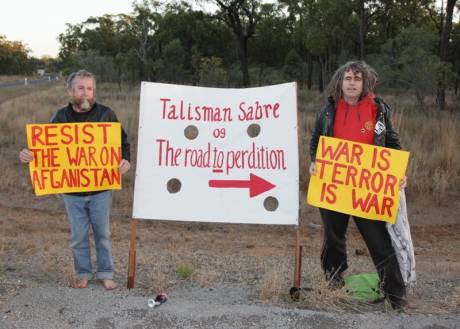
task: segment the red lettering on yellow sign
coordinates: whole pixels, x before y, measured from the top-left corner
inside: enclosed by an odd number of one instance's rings
[[[27,130],[29,148],[33,155],[34,160],[30,163],[30,170],[31,178],[35,191],[39,195],[53,193],[60,193],[86,191],[92,191],[104,189],[118,189],[122,186],[118,167],[122,159],[121,152],[121,127],[119,123],[105,122],[86,122],[82,123],[48,124],[42,125],[28,125]]]

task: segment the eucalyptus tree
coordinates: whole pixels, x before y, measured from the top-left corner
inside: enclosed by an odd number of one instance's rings
[[[261,0],[218,0],[200,1],[197,2],[213,2],[219,9],[215,16],[221,20],[232,30],[237,42],[238,54],[242,76],[242,82],[243,86],[250,86],[250,80],[248,66],[248,40],[254,36],[260,16],[260,10]]]
[[[442,26],[441,39],[439,47],[439,57],[444,63],[448,63],[449,47],[451,37],[453,12],[457,0],[447,0],[445,16],[445,20]],[[437,95],[436,100],[439,110],[445,110],[445,94],[447,75],[448,75],[447,70],[441,70],[440,74],[437,91]],[[444,3],[444,1],[441,2]]]
[[[15,74],[28,74],[32,73],[33,67],[33,62],[29,55],[30,51],[25,44],[19,41],[13,41],[9,40],[4,36],[0,34],[0,74],[6,74],[4,75]]]
[[[231,55],[232,33],[226,25],[211,15],[200,10],[196,10],[188,3],[183,2],[181,3],[171,3],[165,6],[155,39],[158,55],[156,59],[156,67],[160,74],[163,72],[170,76],[171,70],[168,66],[175,65],[174,60],[181,58],[181,66],[185,76],[180,79],[183,82],[188,81],[194,84],[200,83],[200,70],[202,59],[207,63],[209,58],[218,58],[218,61],[224,65],[229,66],[234,59]],[[175,55],[171,57],[171,50]]]
[[[152,52],[156,44],[155,35],[157,32],[162,17],[161,12],[161,6],[159,2],[155,1],[144,1],[140,3],[134,3],[134,12],[126,17],[127,21],[125,26],[129,41],[132,46],[131,51],[133,52],[137,62],[138,72],[138,76],[140,80],[153,80],[152,71],[147,69],[152,57],[156,56]]]

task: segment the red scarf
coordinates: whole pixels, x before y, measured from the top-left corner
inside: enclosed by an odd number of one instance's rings
[[[376,122],[377,107],[374,101],[374,94],[369,93],[355,105],[349,105],[342,97],[338,102],[334,122],[333,133],[333,137],[339,138],[362,143],[370,144],[374,144],[374,130]]]

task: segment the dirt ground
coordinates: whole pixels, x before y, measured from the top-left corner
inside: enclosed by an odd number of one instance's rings
[[[251,297],[254,301],[292,307],[288,292],[292,284],[295,235],[295,227],[171,222],[162,221],[141,221],[138,225],[136,286],[145,296],[160,291],[173,292],[178,289],[189,286],[211,288],[224,284],[246,285],[253,288],[254,293]],[[1,232],[0,253],[0,305],[7,302],[26,288],[47,285],[67,287],[74,278],[71,253],[68,247],[69,229],[61,198],[56,195],[37,198],[32,195],[19,195],[0,193],[0,228]],[[409,215],[416,256],[418,282],[417,287],[409,296],[410,307],[405,311],[412,314],[457,314],[460,310],[460,222],[458,216],[460,205],[459,199],[452,199],[448,206],[439,205],[428,200],[411,200],[409,195]],[[297,308],[338,312],[369,312],[386,310],[385,304],[359,304],[347,298],[346,294],[332,295],[325,289],[319,265],[319,255],[322,238],[322,231],[316,209],[306,205],[301,210],[301,242],[303,250],[302,286],[315,287],[316,291],[295,304]],[[130,200],[119,199],[124,195],[116,194],[112,216],[112,232],[115,264],[117,269],[116,279],[122,287],[126,284],[130,229]],[[363,242],[356,228],[352,224],[348,233],[349,274],[369,272],[374,270]]]

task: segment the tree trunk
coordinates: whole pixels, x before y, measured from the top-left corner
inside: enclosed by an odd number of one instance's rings
[[[145,66],[143,61],[141,60],[139,60],[138,63],[138,72],[140,81],[145,81]]]
[[[446,8],[446,18],[442,30],[441,40],[439,52],[441,61],[447,63],[448,52],[449,48],[449,38],[451,33],[452,27],[452,21],[453,11],[455,4],[456,0],[448,0]],[[440,111],[445,110],[445,95],[446,73],[443,71],[438,82],[436,102]]]
[[[122,78],[121,80],[122,72],[121,67],[118,67],[117,70],[117,83],[119,91],[120,93],[122,90]]]
[[[242,82],[244,87],[249,87],[250,85],[247,55],[247,44],[250,37],[254,35],[256,26],[258,19],[258,13],[256,9],[260,3],[254,0],[250,1],[236,0],[212,0],[221,10],[223,14],[221,18],[227,26],[231,28],[237,40],[238,46],[238,53],[240,61],[243,78]]]
[[[458,93],[459,85],[460,67],[458,60],[454,59],[453,68],[453,72],[455,72],[456,73],[454,85],[454,92],[456,96]]]
[[[308,90],[311,90],[312,86],[313,72],[313,56],[310,54],[308,54],[307,61],[307,86]]]
[[[318,57],[318,89],[320,93],[323,93],[324,89],[323,71],[323,65],[322,61],[320,57]]]
[[[458,75],[455,79],[455,83],[454,90],[455,95],[459,94],[458,93],[459,80]]]
[[[359,3],[360,8],[359,9],[360,22],[359,27],[359,48],[360,46],[359,58],[360,60],[364,60],[365,56],[365,37],[366,31],[365,33],[366,26],[366,22],[364,4],[364,0],[360,0]]]
[[[238,52],[240,61],[241,69],[243,80],[243,86],[246,87],[250,87],[250,81],[248,68],[247,53],[247,38],[244,36],[240,36],[238,39],[238,46],[239,44]]]

